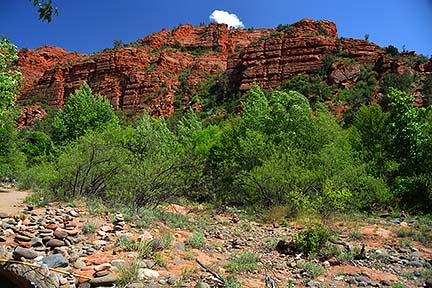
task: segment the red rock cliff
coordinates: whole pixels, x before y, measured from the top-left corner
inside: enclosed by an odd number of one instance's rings
[[[69,94],[86,82],[90,85],[94,92],[104,94],[115,107],[129,113],[133,113],[145,110],[154,115],[171,115],[174,111],[175,97],[187,106],[191,94],[206,82],[210,75],[226,73],[233,87],[245,92],[255,81],[265,88],[273,88],[279,86],[284,80],[301,73],[311,73],[323,68],[324,55],[343,53],[363,64],[375,64],[378,58],[384,54],[381,48],[367,41],[348,39],[339,39],[335,24],[328,21],[318,21],[304,19],[296,23],[279,27],[275,29],[228,29],[227,25],[214,23],[198,27],[182,25],[172,30],[166,29],[148,36],[127,47],[106,50],[88,55],[67,52],[61,48],[46,47],[20,52],[19,64],[26,80],[24,90],[19,100],[32,99],[36,98],[47,102],[51,105],[61,107]]]

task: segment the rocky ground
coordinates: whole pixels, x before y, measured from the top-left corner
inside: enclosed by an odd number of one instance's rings
[[[432,287],[432,269],[431,218],[384,214],[374,216],[350,215],[340,216],[329,222],[333,235],[332,241],[318,254],[311,256],[284,251],[276,247],[281,240],[288,245],[295,235],[306,228],[308,219],[293,221],[277,221],[275,216],[269,225],[243,217],[239,210],[220,215],[205,207],[172,205],[156,210],[146,210],[134,217],[130,209],[110,209],[93,200],[68,203],[49,203],[39,198],[40,207],[33,205],[22,205],[13,213],[0,213],[0,282],[5,283],[7,278],[11,285],[1,287],[32,287],[28,280],[41,287],[215,287],[225,282],[225,287]]]

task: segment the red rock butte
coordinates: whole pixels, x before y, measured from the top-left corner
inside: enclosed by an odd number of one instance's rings
[[[29,99],[45,101],[52,106],[61,107],[70,93],[81,87],[82,83],[87,82],[95,93],[105,95],[114,107],[133,114],[145,110],[152,115],[171,115],[175,109],[174,101],[177,96],[183,104],[190,102],[191,92],[183,91],[181,86],[186,83],[190,91],[195,91],[205,84],[210,76],[225,75],[233,89],[244,93],[255,82],[264,88],[275,88],[285,80],[299,74],[315,72],[323,68],[323,58],[329,54],[336,55],[342,51],[359,64],[374,65],[383,59],[385,53],[383,49],[369,41],[339,38],[335,24],[329,21],[317,21],[309,19],[304,19],[293,24],[280,26],[272,29],[229,29],[227,25],[214,23],[197,27],[188,24],[178,26],[172,30],[164,29],[123,47],[96,52],[88,55],[68,52],[61,48],[43,46],[34,50],[24,49],[20,51],[18,64],[25,78],[24,89],[18,101]],[[335,73],[335,80],[344,82],[344,72],[355,78],[357,67],[342,67],[341,74]]]

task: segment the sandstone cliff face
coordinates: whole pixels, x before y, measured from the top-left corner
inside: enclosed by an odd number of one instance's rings
[[[32,86],[38,84],[34,82],[37,82],[41,76],[42,77],[45,71],[51,67],[55,65],[65,64],[83,56],[83,54],[74,53],[68,52],[62,48],[46,46],[43,46],[34,50],[24,49],[20,50],[18,54],[19,58],[18,63],[25,80],[24,85],[24,90],[28,89]]]
[[[38,98],[46,101],[49,105],[60,107],[64,104],[66,97],[86,81],[95,92],[106,96],[114,107],[129,113],[139,112],[144,110],[153,115],[171,115],[174,111],[174,100],[179,87],[179,77],[185,79],[191,91],[198,89],[207,79],[211,75],[215,75],[226,70],[228,54],[245,47],[252,41],[264,34],[269,33],[270,29],[262,29],[250,32],[245,30],[231,31],[225,24],[209,24],[211,25],[194,28],[190,25],[182,25],[172,31],[166,29],[137,41],[138,45],[115,49],[109,49],[89,55],[83,55],[68,53],[61,49],[53,51],[45,47],[38,51],[20,52],[20,65],[27,83],[19,100]],[[180,99],[185,103],[189,99]]]
[[[153,115],[170,115],[175,111],[175,102],[196,107],[189,97],[206,82],[210,76],[226,73],[233,89],[245,92],[256,81],[262,88],[275,88],[288,78],[301,73],[313,73],[323,68],[323,60],[326,55],[344,55],[353,59],[360,64],[376,65],[377,61],[385,53],[380,47],[364,40],[339,39],[335,24],[328,21],[316,21],[309,19],[304,19],[296,23],[272,29],[228,29],[227,25],[214,23],[198,27],[182,25],[172,30],[165,29],[146,37],[127,47],[106,50],[88,55],[67,52],[61,48],[44,47],[34,50],[20,51],[19,64],[26,80],[24,90],[19,100],[34,99],[42,100],[53,106],[61,107],[68,95],[81,86],[83,82],[87,82],[95,93],[105,95],[116,109],[121,109],[130,115],[144,110]],[[341,86],[351,85],[358,76],[358,66],[341,65],[333,68],[333,81]]]

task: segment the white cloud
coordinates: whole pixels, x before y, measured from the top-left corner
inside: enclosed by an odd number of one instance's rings
[[[237,15],[221,10],[214,10],[210,16],[209,15],[209,19],[218,23],[224,23],[228,25],[229,27],[240,28],[244,28],[244,26],[243,22],[239,19]]]

